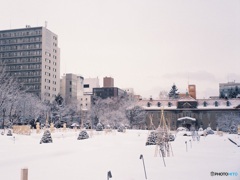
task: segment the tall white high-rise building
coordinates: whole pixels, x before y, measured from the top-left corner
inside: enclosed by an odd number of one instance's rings
[[[58,36],[54,33],[49,30],[45,27],[34,27],[26,26],[26,28],[5,30],[0,30],[0,64],[6,66],[6,72],[13,76],[18,77],[18,81],[24,85],[25,89],[29,92],[37,94],[44,101],[53,101],[55,97],[60,91],[60,50],[58,46]]]

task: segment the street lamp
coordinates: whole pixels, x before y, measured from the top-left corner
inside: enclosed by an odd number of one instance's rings
[[[2,125],[2,129],[4,129],[5,114],[6,110],[7,109],[3,108],[3,118]]]

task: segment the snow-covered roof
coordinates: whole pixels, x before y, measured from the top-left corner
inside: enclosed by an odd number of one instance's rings
[[[186,116],[184,117],[178,118],[177,121],[181,121],[186,119],[194,121],[196,121],[196,119],[191,117]]]
[[[185,96],[180,98],[176,101],[196,101],[196,99],[195,99],[190,96]]]
[[[146,110],[160,110],[163,108],[166,110],[170,110],[177,109],[178,103],[178,102],[182,102],[186,101],[187,102],[191,101],[191,102],[195,101],[197,102],[197,106],[195,109],[203,110],[218,109],[235,109],[239,107],[240,105],[240,99],[231,99],[227,100],[223,99],[196,99],[196,100],[190,97],[189,99],[184,98],[178,99],[162,99],[146,100],[142,100],[138,101],[137,105],[142,107]],[[180,108],[183,109],[185,108]]]

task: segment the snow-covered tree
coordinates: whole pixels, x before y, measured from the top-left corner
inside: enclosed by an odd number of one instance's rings
[[[39,116],[46,107],[44,105],[41,101],[40,98],[33,94],[29,93],[26,93],[27,89],[24,89],[22,84],[18,83],[18,81],[17,77],[11,76],[10,75],[10,74],[5,71],[5,67],[1,65],[0,70],[0,85],[1,83],[0,90],[0,113],[5,112],[5,117],[3,121],[2,122],[2,126],[6,125],[10,126],[14,124],[23,124],[21,123],[28,124],[30,120],[30,119],[34,119]]]
[[[229,112],[225,112],[223,113],[218,117],[217,118],[217,124],[219,128],[219,130],[226,132],[235,133],[237,133],[237,128],[239,124],[240,126],[240,117],[236,114]]]
[[[176,85],[174,83],[168,95],[170,97],[168,98],[177,99],[179,96],[179,92],[177,92],[178,90]]]
[[[127,116],[130,121],[130,125],[133,126],[142,127],[140,126],[145,126],[146,124],[146,118],[147,114],[145,110],[141,107],[139,106],[135,106],[133,107],[128,109],[127,112]]]
[[[82,130],[79,134],[78,138],[76,139],[79,140],[88,139],[89,137],[89,136],[86,130]]]
[[[159,94],[159,99],[168,99],[169,95],[168,97],[168,92],[166,91],[161,91]]]
[[[157,141],[157,132],[153,131],[151,132],[150,133],[147,139],[146,145],[156,145]]]
[[[45,143],[52,143],[53,142],[50,131],[49,130],[45,130],[42,138],[41,139],[40,144]]]
[[[92,118],[96,120],[97,122],[94,123],[100,122],[106,126],[108,125],[112,128],[116,128],[121,125],[124,124],[124,125],[129,124],[128,117],[127,119],[126,113],[126,109],[130,106],[132,106],[133,100],[130,98],[124,97],[126,98],[108,98],[106,99],[96,98],[93,105],[91,110],[91,114]]]

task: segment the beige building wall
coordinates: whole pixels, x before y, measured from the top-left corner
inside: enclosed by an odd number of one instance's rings
[[[42,80],[41,85],[42,83],[41,89],[42,95],[41,95],[43,100],[53,101],[55,97],[60,91],[60,50],[58,47],[58,36],[44,27],[42,27]]]

